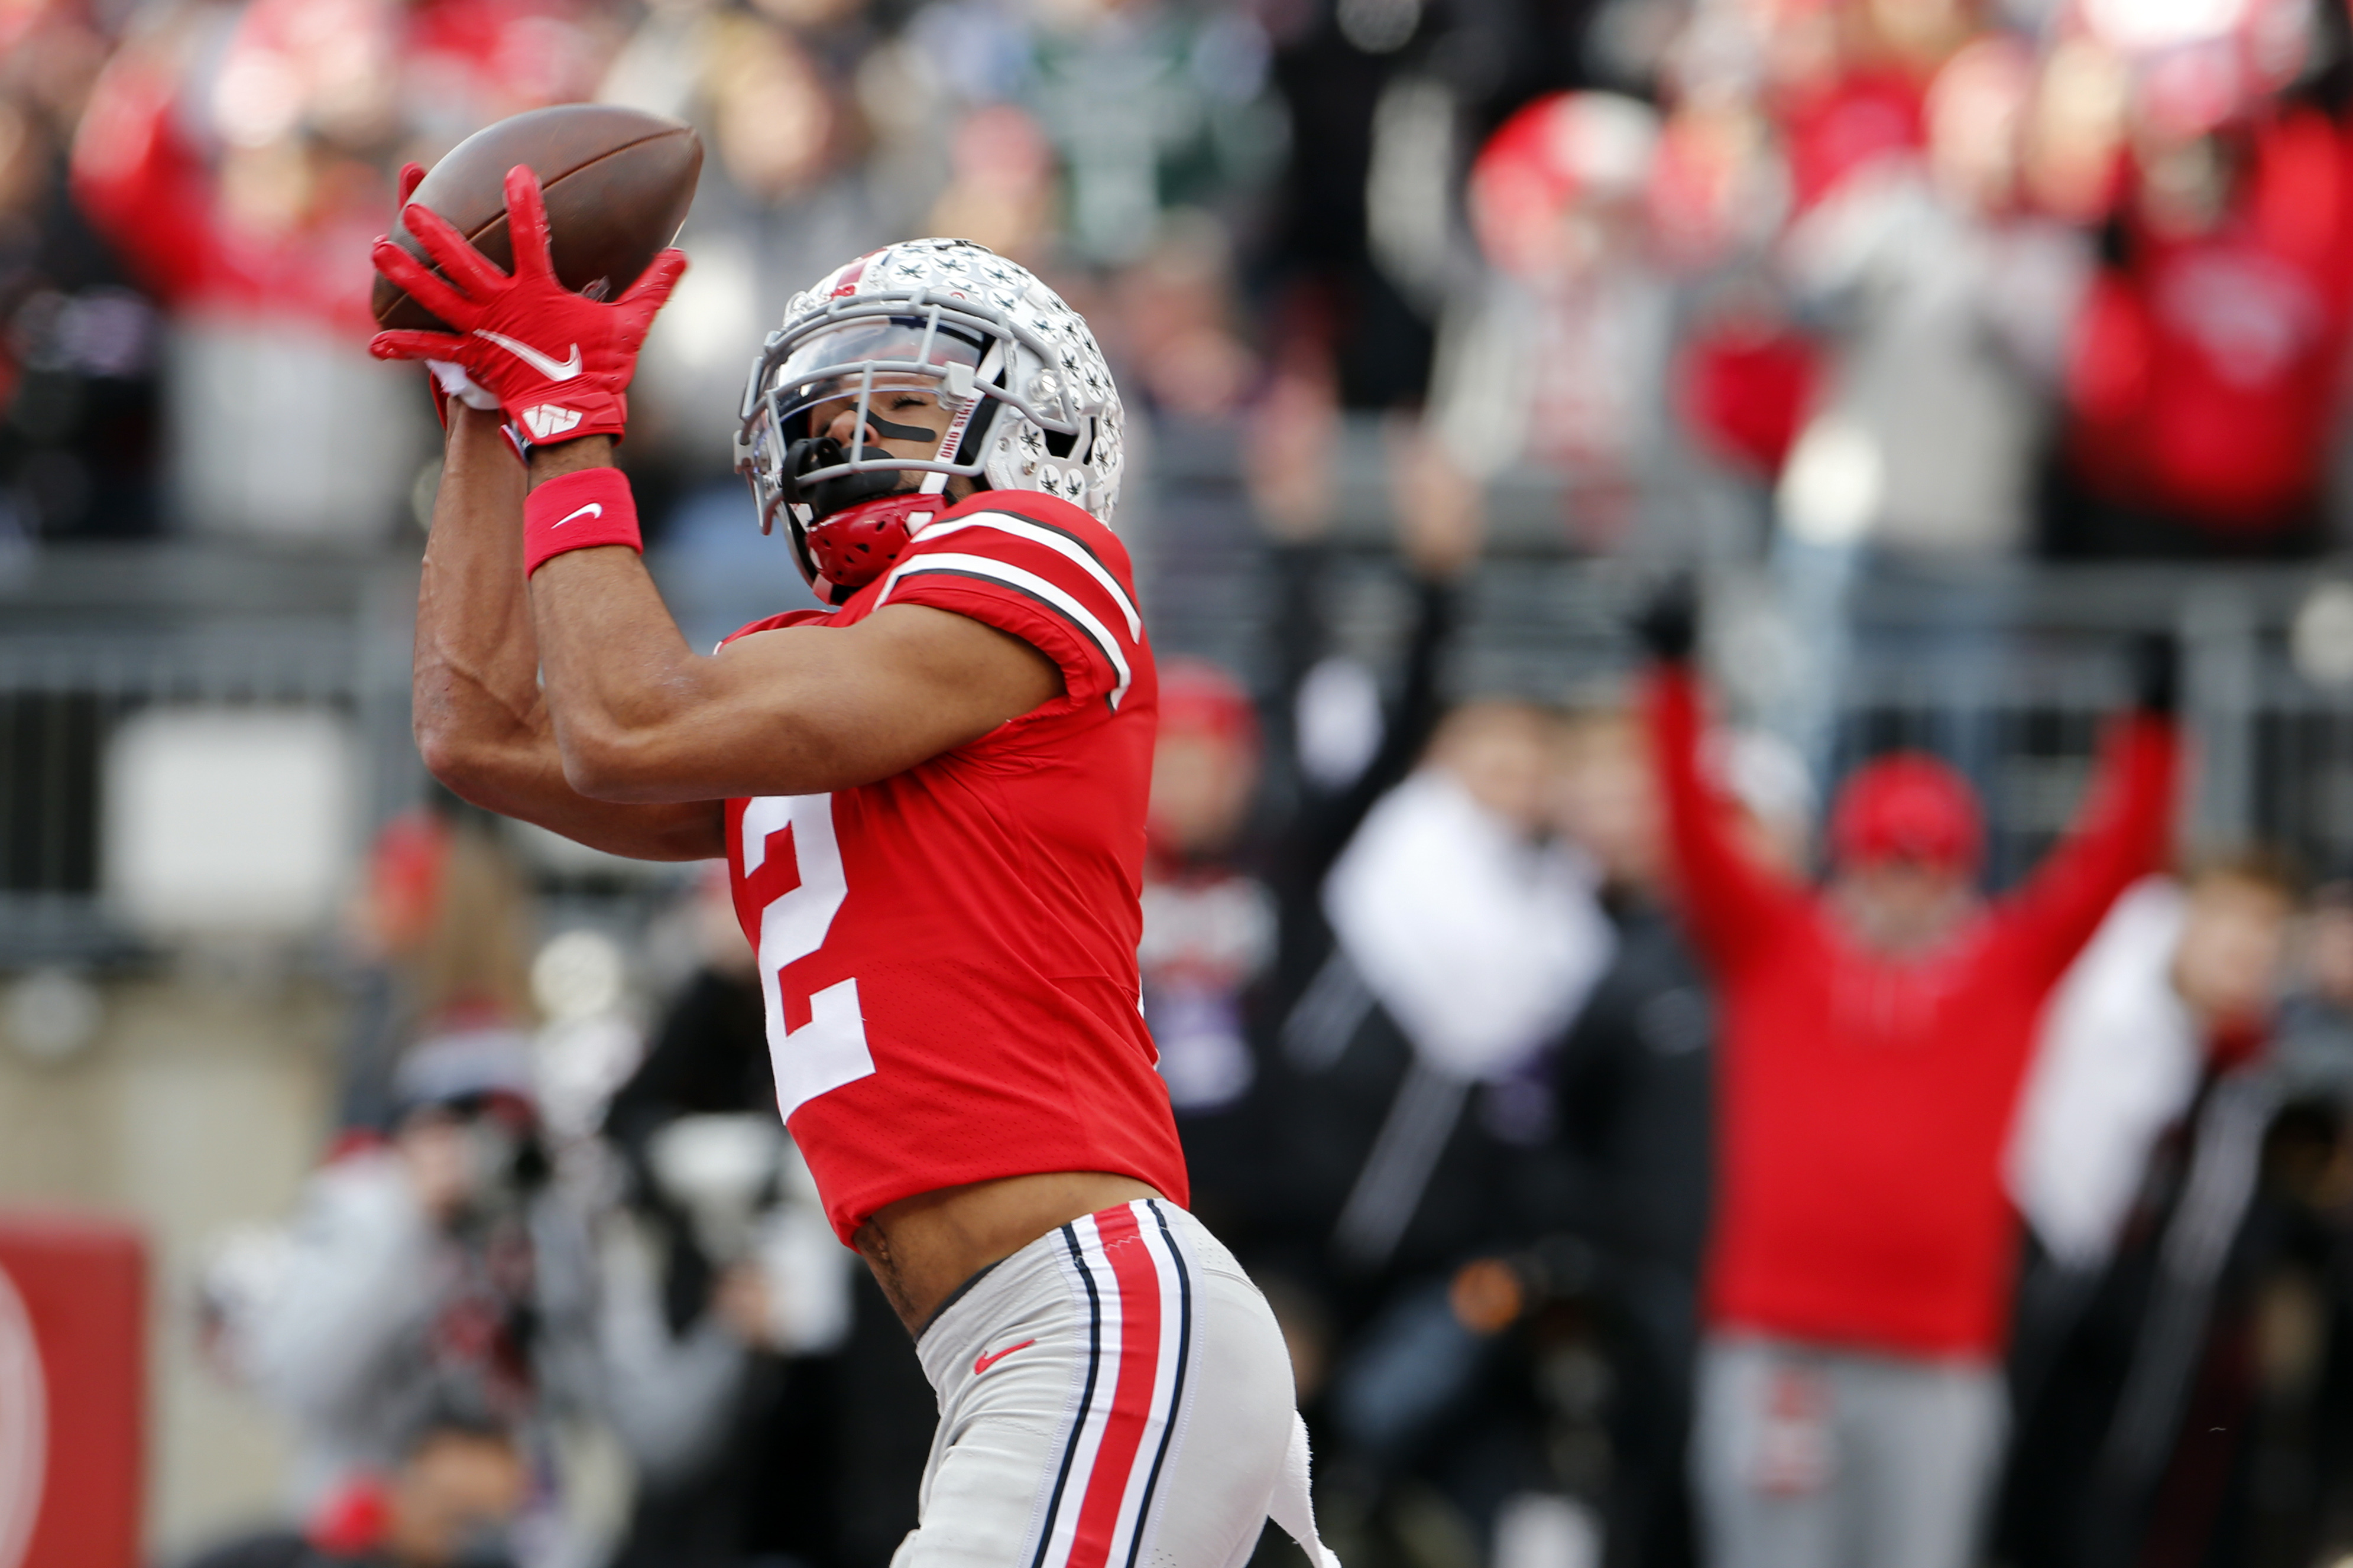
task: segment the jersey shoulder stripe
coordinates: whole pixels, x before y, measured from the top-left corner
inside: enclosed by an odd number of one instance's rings
[[[903,558],[886,577],[874,603],[879,610],[902,581],[912,577],[949,576],[985,583],[1011,591],[1060,616],[1103,656],[1114,676],[1108,703],[1115,710],[1133,681],[1132,668],[1112,629],[1071,592],[1032,571],[990,556],[960,552],[915,553]]]
[[[944,520],[925,530],[915,545],[918,553],[936,540],[974,530],[990,531],[1047,548],[1076,565],[1099,586],[1121,615],[1132,641],[1142,640],[1142,621],[1128,586],[1109,568],[1094,547],[1076,531],[1005,510],[991,510]],[[959,549],[969,551],[978,547],[978,542],[968,538],[959,542]]]

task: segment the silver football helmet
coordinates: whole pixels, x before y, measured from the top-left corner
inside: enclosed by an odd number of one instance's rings
[[[792,299],[781,327],[769,334],[746,382],[735,462],[751,484],[764,533],[783,512],[802,573],[844,592],[873,580],[938,510],[951,478],[967,476],[986,489],[1036,489],[1076,504],[1108,524],[1118,502],[1124,450],[1122,404],[1101,351],[1084,321],[1028,269],[969,240],[931,237],[892,246],[848,263]],[[898,456],[867,442],[877,389],[917,387],[932,392],[951,418],[936,452],[927,460]],[[813,408],[856,397],[855,435],[846,447],[810,427]]]

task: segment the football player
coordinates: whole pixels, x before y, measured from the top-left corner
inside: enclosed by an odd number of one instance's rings
[[[506,180],[516,268],[502,273],[429,210],[404,215],[447,280],[383,240],[375,265],[453,331],[380,334],[379,357],[427,360],[446,394],[447,452],[420,592],[415,671],[416,731],[430,770],[465,798],[615,853],[659,860],[726,857],[739,920],[758,953],[779,1102],[841,1238],[861,1254],[911,1331],[942,1409],[915,1530],[894,1561],[1027,1568],[1228,1568],[1248,1557],[1271,1515],[1325,1565],[1306,1500],[1306,1442],[1276,1321],[1230,1254],[1187,1214],[1185,1166],[1138,999],[1139,890],[1158,687],[1124,549],[1111,530],[1124,454],[1120,400],[1086,323],[1027,270],[965,240],[920,239],[854,259],[797,297],[753,364],[736,447],[765,531],[780,521],[800,573],[832,607],[758,621],[705,657],[686,646],[642,563],[628,484],[612,465],[638,346],[685,262],[671,250],[610,303],[565,290],[553,277],[541,190],[522,167]]]

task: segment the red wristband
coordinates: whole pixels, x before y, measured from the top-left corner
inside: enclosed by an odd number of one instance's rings
[[[527,577],[553,556],[573,550],[618,544],[642,552],[642,543],[632,493],[627,478],[617,468],[607,467],[579,469],[543,482],[529,492],[524,506],[524,554]]]

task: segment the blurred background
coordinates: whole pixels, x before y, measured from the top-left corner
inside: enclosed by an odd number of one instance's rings
[[[408,737],[409,616],[438,465],[422,375],[367,358],[368,239],[388,226],[394,170],[522,109],[598,98],[691,121],[711,154],[681,240],[692,265],[645,350],[626,449],[658,581],[692,641],[809,601],[727,467],[744,368],[794,290],[851,255],[927,232],[972,237],[1039,270],[1096,327],[1136,430],[1122,515],[1166,682],[1144,954],[1147,1000],[1206,1219],[1250,1262],[1282,1317],[1317,1442],[1326,1537],[1352,1568],[1555,1568],[1704,1562],[1684,1475],[1717,1089],[1711,983],[1674,931],[1632,618],[1657,583],[1694,574],[1720,729],[1709,764],[1772,856],[1802,873],[1839,782],[1890,750],[1934,750],[1984,802],[1983,888],[2017,885],[2077,811],[2137,633],[2176,638],[2189,762],[2174,832],[2181,868],[2128,894],[2045,1026],[2112,1064],[2006,1167],[2024,1221],[2008,1393],[2015,1453],[2105,1449],[2147,1485],[2091,1531],[2026,1463],[1982,1507],[1981,1562],[2320,1565],[2353,1556],[2353,20],[2336,0],[0,0],[0,1568],[337,1563],[880,1568],[911,1523],[934,1406],[900,1328],[825,1224],[773,1109],[753,961],[709,869],[628,864],[466,808],[427,779]],[[2184,1208],[2221,1246],[2182,1264]],[[1436,975],[1382,955],[1462,952]]]

